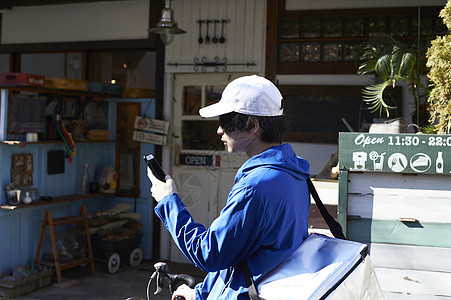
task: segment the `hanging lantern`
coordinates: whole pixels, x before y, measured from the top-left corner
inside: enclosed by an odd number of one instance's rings
[[[171,8],[171,0],[165,0],[165,8],[162,9],[161,17],[160,21],[156,25],[156,26],[148,30],[149,32],[154,33],[159,35],[162,41],[165,45],[169,45],[174,39],[174,35],[179,34],[183,34],[187,32],[177,27],[177,23],[174,20],[173,16],[174,12]]]

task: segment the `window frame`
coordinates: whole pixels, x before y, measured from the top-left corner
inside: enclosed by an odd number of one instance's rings
[[[419,7],[404,7],[361,9],[345,9],[323,10],[305,10],[289,11],[285,10],[285,0],[268,0],[267,17],[268,22],[267,31],[267,49],[266,72],[268,78],[275,79],[276,75],[287,74],[356,74],[357,68],[355,62],[351,61],[321,62],[279,62],[279,44],[287,39],[279,39],[278,32],[278,27],[280,21],[306,17],[335,17],[370,16],[395,17],[401,15],[417,15]],[[369,35],[364,37],[346,38],[323,38],[297,39],[294,41],[348,41],[363,42],[369,40]],[[442,7],[432,6],[421,7],[421,16],[433,17],[438,15]],[[396,37],[397,40],[404,41],[412,41],[417,39],[417,36],[409,36],[407,37]],[[422,36],[423,40],[429,37]]]

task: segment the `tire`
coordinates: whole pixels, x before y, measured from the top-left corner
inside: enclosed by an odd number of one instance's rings
[[[118,253],[117,252],[113,252],[108,258],[107,264],[108,272],[112,274],[116,273],[118,270],[120,266],[120,257]]]
[[[138,266],[141,262],[143,258],[143,252],[141,248],[136,248],[132,250],[129,257],[129,262],[130,266],[134,267]]]

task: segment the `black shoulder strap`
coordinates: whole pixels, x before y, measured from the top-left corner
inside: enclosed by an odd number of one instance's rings
[[[250,299],[253,300],[265,300],[259,296],[257,290],[252,276],[249,269],[247,261],[243,261],[245,262],[240,263],[241,268],[243,271],[245,277],[246,283],[248,290],[248,294]]]
[[[308,177],[306,181],[309,189],[309,191],[313,198],[322,216],[326,222],[328,226],[331,231],[332,235],[336,238],[342,239],[346,239],[343,233],[342,227],[341,226],[330,214],[320,199],[315,187],[310,179]]]
[[[307,178],[306,181],[310,192],[321,214],[332,233],[335,238],[346,239],[343,233],[342,227],[330,214],[320,199],[318,194],[310,178]],[[249,298],[252,300],[265,300],[259,296],[252,276],[249,269],[247,261],[245,261],[240,264],[244,274],[248,291]]]

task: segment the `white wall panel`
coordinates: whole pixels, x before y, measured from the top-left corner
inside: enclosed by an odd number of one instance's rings
[[[95,3],[15,7],[10,12],[2,14],[1,39],[1,44],[26,43],[67,42],[104,40],[143,39],[148,38],[149,10],[149,0],[133,0],[128,1],[94,2]]]
[[[245,72],[262,73],[264,69],[266,26],[266,0],[231,0],[227,1],[215,0],[179,0],[171,2],[174,12],[174,17],[179,27],[188,32],[182,35],[177,35],[172,43],[166,47],[166,63],[179,65],[166,65],[165,71],[171,73],[190,73],[195,72],[193,66],[184,64],[193,64],[195,58],[201,60],[203,56],[209,62],[214,61],[216,56],[221,63],[224,57],[229,64],[240,63],[257,63],[255,67],[227,65],[227,72]],[[198,44],[199,32],[199,24],[195,21],[199,20],[230,19],[230,23],[224,24],[224,31],[225,43],[205,43],[206,24],[202,24],[202,36],[204,40],[203,44]],[[212,39],[214,35],[214,24],[209,23],[209,35]],[[217,24],[216,34],[219,39],[221,33],[221,24]],[[215,72],[214,68],[206,68],[206,72]]]

